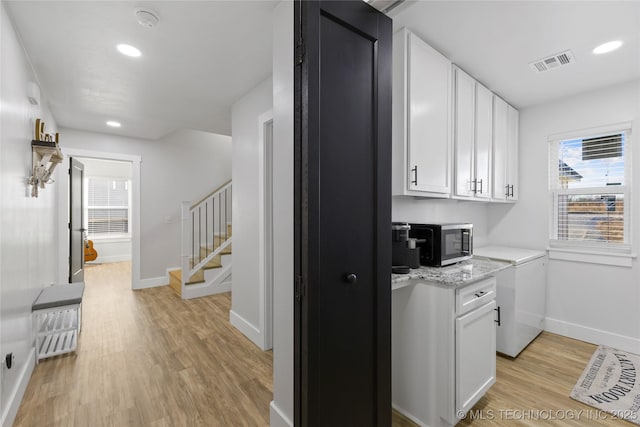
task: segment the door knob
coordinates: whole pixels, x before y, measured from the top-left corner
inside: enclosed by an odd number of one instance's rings
[[[357,278],[356,274],[352,273],[348,274],[345,277],[346,282],[351,283],[353,283],[352,284],[357,282]]]

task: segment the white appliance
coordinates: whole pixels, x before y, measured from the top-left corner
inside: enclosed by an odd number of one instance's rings
[[[546,304],[545,300],[546,296],[547,259],[546,251],[542,251],[500,246],[474,247],[474,257],[492,259],[510,262],[512,266],[496,274],[497,282],[496,298],[497,306],[496,322],[498,322],[496,340],[497,351],[515,358],[543,330]]]

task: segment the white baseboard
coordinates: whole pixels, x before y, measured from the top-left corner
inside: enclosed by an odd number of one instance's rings
[[[2,416],[0,423],[0,426],[5,427],[9,427],[13,425],[25,391],[35,366],[35,348],[31,348],[17,383],[13,390],[11,390],[6,409]]]
[[[261,348],[261,344],[263,340],[259,329],[257,328],[241,316],[231,310],[230,313],[230,323],[251,340],[256,345]]]
[[[104,256],[100,256],[94,261],[99,264],[102,263],[109,263],[127,261],[131,261],[133,257],[129,254],[130,255],[120,255]],[[89,264],[91,263],[90,261]]]
[[[412,421],[419,426],[425,426],[425,424],[421,422],[418,418],[414,416],[407,411],[400,407],[395,404],[392,403],[392,408],[394,409],[405,417]]]
[[[168,276],[160,276],[160,277],[141,279],[137,282],[137,284],[132,288],[138,290],[167,285],[169,284],[169,280]]]
[[[226,282],[219,284],[200,284],[190,285],[186,286],[182,294],[182,299],[191,299],[201,297],[208,296],[231,291],[231,284]]]
[[[293,427],[293,423],[283,412],[276,404],[275,401],[270,401],[270,427]]]
[[[640,340],[636,338],[621,335],[572,323],[547,317],[545,320],[545,330],[556,334],[565,336],[598,345],[606,345],[614,348],[631,352],[636,354],[640,354]]]

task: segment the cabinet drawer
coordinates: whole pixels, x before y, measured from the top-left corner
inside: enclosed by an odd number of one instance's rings
[[[496,295],[496,280],[494,277],[486,279],[456,290],[456,317],[462,315],[495,299]]]

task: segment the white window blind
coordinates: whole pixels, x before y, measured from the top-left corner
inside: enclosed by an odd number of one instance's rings
[[[88,232],[89,236],[102,235],[114,235],[129,234],[129,183],[127,179],[106,177],[88,177],[87,182],[88,189],[87,194],[88,201],[87,206],[87,210]]]
[[[584,247],[630,249],[628,228],[630,204],[624,202],[629,200],[628,193],[631,173],[630,148],[630,130],[621,130],[600,135],[595,135],[578,138],[551,140],[550,145],[549,185],[552,200],[550,237],[552,245],[562,245]]]

